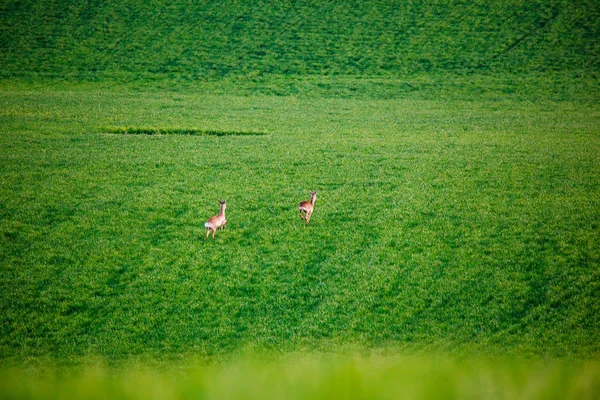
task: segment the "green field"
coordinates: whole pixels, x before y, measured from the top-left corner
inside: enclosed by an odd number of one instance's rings
[[[147,398],[150,389],[157,398],[332,398],[443,398],[595,398],[600,392],[600,47],[600,11],[596,2],[423,2],[207,2],[200,4],[123,2],[118,5],[36,1],[6,1],[0,7],[0,345],[0,398],[114,397]],[[227,201],[227,229],[205,240],[204,222],[219,211],[219,198]],[[312,190],[319,194],[309,226],[298,217],[297,206]]]
[[[266,359],[248,356],[217,366],[178,366],[164,370],[138,368],[108,369],[102,364],[93,363],[80,366],[77,371],[52,373],[3,371],[0,380],[2,391],[1,398],[48,399],[165,399],[329,399],[333,398],[356,399],[547,399],[566,400],[595,399],[600,388],[600,366],[597,361],[542,361],[499,359],[490,360],[482,359],[463,361],[436,356],[358,356],[346,357],[309,354]]]

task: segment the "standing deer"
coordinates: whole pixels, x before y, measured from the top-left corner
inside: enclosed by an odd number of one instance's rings
[[[219,214],[208,219],[204,226],[205,226],[206,230],[206,238],[208,238],[210,232],[212,229],[212,238],[214,238],[215,233],[217,229],[224,229],[227,222],[225,215],[226,203],[227,202],[219,200],[220,206],[220,210]]]
[[[311,216],[314,208],[314,204],[316,200],[317,196],[316,197],[317,193],[316,191],[314,192],[309,192],[311,196],[310,201],[302,201],[299,205],[299,214],[300,218],[305,220],[308,225]]]

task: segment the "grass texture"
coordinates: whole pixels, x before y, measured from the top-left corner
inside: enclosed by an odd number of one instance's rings
[[[576,362],[561,360],[542,361],[504,359],[468,361],[436,356],[417,357],[361,356],[330,356],[306,354],[263,360],[255,356],[232,360],[224,364],[170,368],[166,370],[134,367],[123,368],[118,373],[99,364],[90,364],[75,370],[65,370],[48,374],[32,371],[6,370],[0,377],[0,398],[23,399],[170,399],[329,399],[333,398],[354,399],[517,399],[522,400],[545,399],[576,400],[594,399],[600,391],[600,367],[597,361]]]
[[[166,359],[193,352],[213,359],[245,346],[283,351],[358,347],[396,347],[400,349],[588,357],[598,354],[600,324],[598,274],[600,239],[598,106],[579,102],[466,101],[329,99],[263,96],[239,97],[176,92],[144,92],[88,90],[84,89],[11,89],[2,92],[0,219],[1,313],[0,353],[7,362],[48,357],[68,362],[95,355],[116,361],[143,354]],[[98,132],[98,126],[184,127],[188,125],[208,130],[270,132],[261,136],[115,135]],[[203,222],[218,212],[218,199],[227,199],[227,229],[205,241]],[[319,191],[315,212],[308,227],[298,218],[296,205],[307,198],[309,189]]]
[[[592,0],[480,1],[276,1],[133,2],[6,0],[0,4],[0,363],[0,397],[15,398],[274,398],[597,398],[600,331],[600,77],[600,3]],[[218,199],[227,200],[227,229],[205,240],[203,222],[218,212]],[[297,206],[313,189],[319,192],[310,226],[298,218]]]
[[[94,81],[116,80],[121,82],[172,79],[184,81],[209,81],[242,76],[246,80],[269,80],[271,76],[329,76],[398,77],[418,73],[526,72],[581,71],[598,74],[600,51],[597,39],[600,35],[600,10],[597,0],[533,0],[472,1],[454,0],[442,2],[422,1],[353,0],[250,2],[236,0],[191,2],[181,1],[154,1],[148,4],[129,0],[113,3],[93,1],[4,0],[0,6],[0,78],[89,80]]]

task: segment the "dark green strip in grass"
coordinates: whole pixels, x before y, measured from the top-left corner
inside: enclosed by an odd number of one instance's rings
[[[248,131],[237,131],[215,130],[198,129],[188,128],[155,128],[123,127],[119,127],[115,128],[101,128],[101,132],[109,134],[126,134],[149,135],[166,135],[171,134],[188,135],[211,136],[255,136],[266,135],[266,132]]]

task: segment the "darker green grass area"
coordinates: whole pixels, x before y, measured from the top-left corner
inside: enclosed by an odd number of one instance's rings
[[[168,135],[172,134],[183,135],[218,136],[257,136],[266,135],[266,132],[246,131],[229,131],[182,128],[152,128],[122,127],[117,128],[101,128],[100,131],[104,133],[113,134],[152,135]]]
[[[526,2],[507,0],[493,2],[453,0],[444,2],[371,0],[367,1],[313,0],[302,2],[282,0],[276,2],[208,1],[192,4],[185,1],[158,1],[147,4],[129,0],[116,3],[35,0],[26,3],[16,0],[5,0],[0,6],[0,78],[51,79],[81,81],[149,82],[175,78],[183,82],[210,81],[241,77],[249,81],[262,81],[271,76],[322,76],[401,77],[418,73],[533,73],[567,71],[594,73],[600,68],[600,51],[596,43],[600,33],[600,9],[597,1],[535,0]]]

